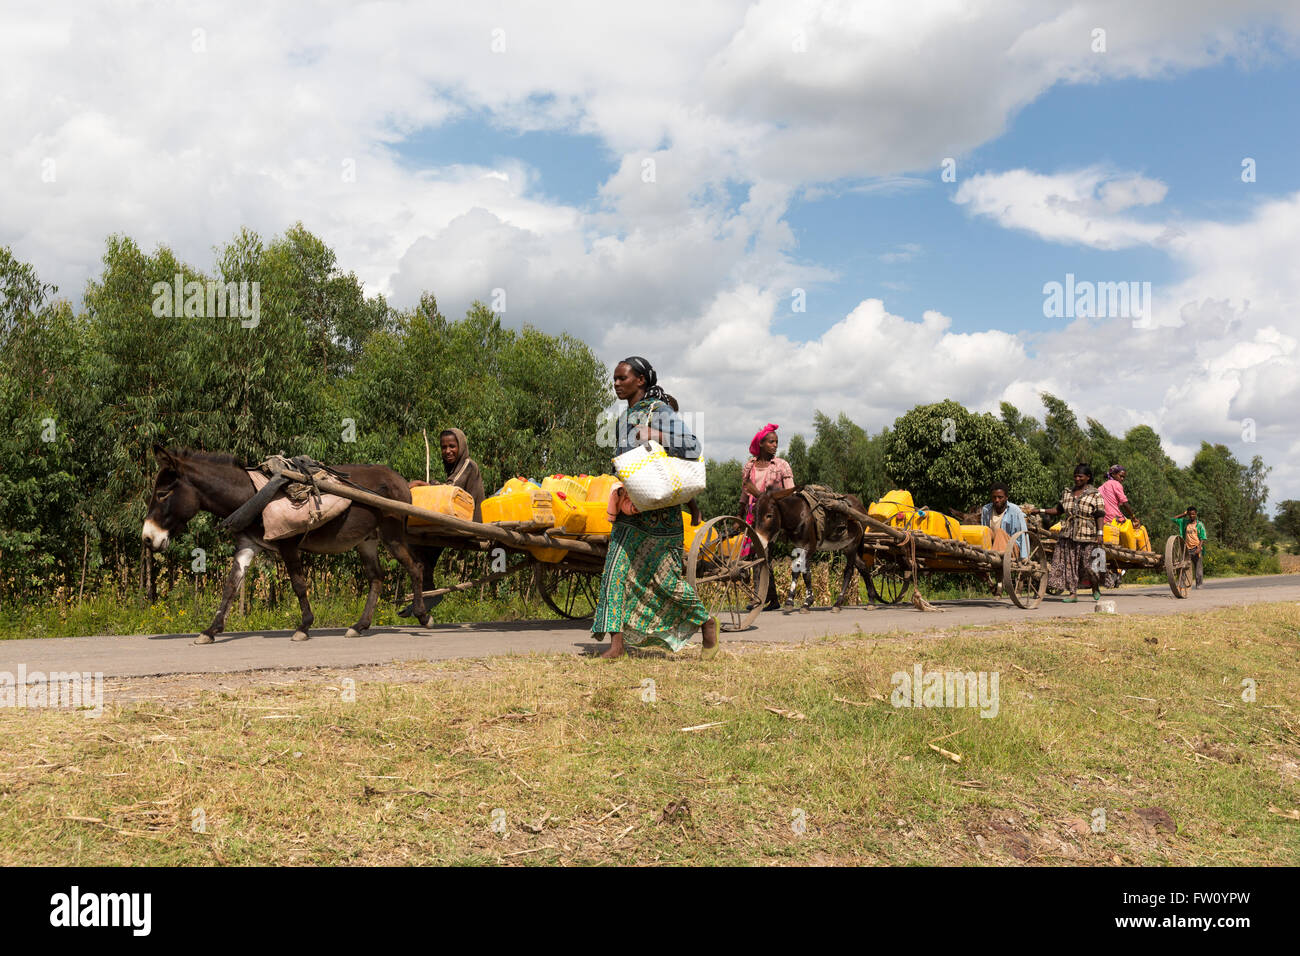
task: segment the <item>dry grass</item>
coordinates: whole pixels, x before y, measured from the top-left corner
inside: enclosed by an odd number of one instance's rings
[[[0,864],[675,864],[866,863],[1295,864],[1300,855],[1300,784],[1300,688],[1294,678],[1300,611],[1296,605],[1258,605],[1197,615],[1089,619],[912,637],[786,645],[733,645],[714,663],[656,654],[610,663],[556,656],[410,664],[391,672],[305,672],[281,681],[251,673],[215,690],[212,678],[130,682],[100,718],[55,711],[0,711]],[[998,672],[999,714],[986,720],[974,709],[907,709],[890,706],[891,674],[922,669]],[[1244,678],[1255,680],[1256,701],[1242,700]],[[643,701],[646,679],[654,680],[656,701]],[[1105,832],[1091,829],[1098,809],[1105,811]]]

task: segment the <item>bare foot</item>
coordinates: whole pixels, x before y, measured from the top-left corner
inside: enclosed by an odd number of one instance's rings
[[[598,656],[604,659],[616,659],[623,656],[624,652],[624,643],[621,634],[615,633],[611,635],[611,647]]]
[[[700,659],[705,662],[714,659],[719,652],[718,635],[718,622],[716,617],[711,617],[701,626],[702,644]]]

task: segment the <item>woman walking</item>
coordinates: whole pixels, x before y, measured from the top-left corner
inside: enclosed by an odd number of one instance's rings
[[[1055,544],[1047,587],[1069,592],[1063,601],[1069,603],[1077,601],[1077,591],[1081,581],[1091,586],[1094,601],[1100,600],[1101,577],[1104,573],[1104,551],[1100,569],[1092,565],[1093,553],[1102,547],[1105,504],[1097,488],[1092,484],[1093,472],[1087,463],[1079,463],[1073,471],[1074,487],[1065,489],[1057,506],[1039,511],[1029,504],[1022,508],[1028,515],[1037,511],[1044,515],[1063,515],[1062,525]]]
[[[778,424],[768,423],[754,435],[749,446],[751,456],[742,469],[742,492],[740,512],[747,524],[753,525],[755,503],[765,490],[793,488],[795,484],[791,467],[786,460],[776,457],[779,441],[777,434]],[[779,610],[781,605],[773,574],[769,576],[769,586],[765,601],[765,610]],[[748,556],[751,548],[750,542],[746,539],[742,551],[742,556]]]
[[[718,653],[717,622],[708,612],[683,574],[683,531],[680,505],[631,513],[625,502],[614,518],[592,630],[596,635],[611,635],[611,647],[600,656],[609,660],[623,655],[626,646],[640,647],[657,644],[678,652],[698,629],[702,631],[702,659],[710,659]],[[627,402],[627,410],[619,418],[617,456],[647,441],[657,441],[672,456],[693,459],[700,457],[699,441],[664,401],[664,392],[657,384],[657,374],[646,359],[634,355],[617,364],[614,374],[614,390],[619,399]]]

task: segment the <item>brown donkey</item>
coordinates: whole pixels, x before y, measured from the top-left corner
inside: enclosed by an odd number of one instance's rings
[[[841,539],[829,542],[819,541],[812,509],[803,496],[795,494],[805,486],[799,485],[794,488],[766,491],[757,499],[754,509],[754,531],[766,549],[778,534],[784,533],[792,546],[802,550],[802,569],[792,563],[791,587],[784,608],[792,610],[798,585],[798,575],[802,573],[807,595],[800,611],[809,611],[814,598],[810,565],[813,554],[818,550],[847,552],[847,559],[839,595],[831,608],[837,612],[847,600],[855,569],[869,583],[867,566],[860,559],[864,529],[860,523],[850,518],[827,514],[827,524],[843,523],[846,532]],[[866,511],[858,496],[845,494],[845,502],[855,509]]]
[[[344,513],[308,533],[271,542],[264,541],[261,517],[236,534],[236,555],[225,582],[222,602],[211,625],[193,641],[197,644],[211,644],[223,630],[226,616],[247,568],[259,551],[278,553],[285,563],[303,615],[293,641],[305,641],[314,618],[307,596],[307,584],[300,552],[335,554],[357,549],[371,586],[361,618],[345,635],[354,638],[369,627],[381,591],[382,577],[377,550],[380,540],[410,574],[415,592],[414,615],[422,626],[429,623],[421,589],[421,568],[406,544],[404,519],[355,501]],[[255,488],[245,468],[233,456],[185,450],[169,450],[155,444],[154,451],[161,468],[150,499],[142,533],[144,544],[157,553],[166,549],[172,535],[182,532],[195,514],[202,510],[224,519],[255,495]],[[332,468],[363,489],[408,504],[412,501],[408,483],[392,470],[382,465],[348,464]]]

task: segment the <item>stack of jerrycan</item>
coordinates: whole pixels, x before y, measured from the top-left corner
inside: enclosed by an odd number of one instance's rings
[[[555,517],[555,528],[570,534],[582,533],[585,529],[586,519],[581,506],[587,499],[587,488],[576,479],[563,475],[552,475],[542,480],[542,489],[551,493],[553,510]]]
[[[960,522],[931,509],[916,508],[909,491],[895,490],[886,494],[877,502],[873,502],[868,509],[869,516],[898,528],[950,539],[961,539]]]
[[[586,517],[581,507],[586,495],[586,489],[580,481],[569,476],[558,474],[544,477],[541,483],[542,492],[549,496],[552,518],[551,531],[569,534],[579,534],[585,529]],[[529,548],[530,553],[538,560],[548,563],[559,563],[569,554],[568,550],[563,548]]]
[[[525,477],[511,478],[497,494],[483,500],[481,511],[485,523],[520,522],[554,524],[554,517],[551,494]]]
[[[899,529],[952,540],[964,540],[981,547],[991,547],[991,533],[985,536],[989,529],[973,525],[968,537],[959,521],[932,509],[916,508],[910,493],[903,490],[893,490],[868,507],[868,515]],[[926,566],[934,568],[960,567],[952,557],[927,558]]]
[[[1115,544],[1125,549],[1144,551],[1151,551],[1149,532],[1146,527],[1134,528],[1129,518],[1111,520],[1103,528],[1103,543],[1108,544]]]
[[[877,502],[873,502],[868,508],[868,515],[880,521],[887,523],[897,514],[901,512],[915,512],[915,508],[911,494],[907,491],[895,490],[887,493]]]

